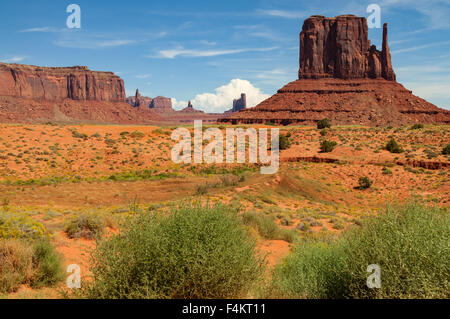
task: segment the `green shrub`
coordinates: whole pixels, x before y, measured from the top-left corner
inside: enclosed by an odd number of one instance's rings
[[[255,251],[255,242],[246,231],[237,216],[237,212],[227,206],[220,204],[209,207],[185,203],[177,207],[168,215],[157,215],[151,212],[140,215],[129,223],[119,235],[100,240],[92,256],[92,265],[93,281],[87,284],[82,291],[84,296],[90,298],[225,298],[247,296],[249,290],[255,281],[262,274],[264,262]]]
[[[344,234],[340,239],[304,242],[297,245],[291,255],[276,269],[273,279],[273,289],[278,295],[288,297],[319,298],[450,298],[450,285],[449,276],[450,266],[448,238],[450,237],[450,215],[448,209],[426,207],[416,203],[410,203],[402,207],[388,206],[386,211],[363,221],[362,227],[354,228]],[[375,263],[381,267],[381,289],[370,289],[366,286],[368,275],[367,266]]]
[[[34,288],[53,286],[63,278],[63,273],[60,258],[51,244],[47,239],[39,240],[33,243],[28,243],[21,241],[10,239],[0,239],[0,293],[10,293],[16,291],[22,284],[28,284]]]
[[[261,213],[249,211],[242,214],[243,224],[250,226],[256,230],[263,238],[268,239],[276,239],[278,234],[279,229],[277,225],[272,217]]]
[[[328,118],[324,118],[324,119],[318,121],[317,124],[317,128],[320,129],[330,128],[331,126],[331,122]]]
[[[70,238],[79,238],[83,237],[88,239],[92,239],[97,236],[102,234],[105,227],[105,223],[104,218],[95,214],[81,213],[75,215],[69,219],[65,226],[65,231]]]
[[[332,152],[337,144],[337,142],[333,141],[323,140],[320,145],[320,151],[321,153],[325,153]]]
[[[64,275],[62,268],[60,257],[56,251],[53,245],[47,240],[41,240],[34,244],[33,251],[33,266],[34,270],[33,277],[30,285],[34,288],[39,288],[43,287],[52,286],[63,279]]]
[[[443,148],[442,153],[444,155],[450,155],[450,144],[448,144]]]
[[[0,211],[0,239],[37,239],[46,237],[46,233],[45,228],[42,224],[34,220],[28,215],[23,213],[11,212]]]
[[[288,136],[281,134],[279,136],[279,149],[282,150],[289,149],[291,145],[291,142]]]
[[[131,138],[136,139],[141,139],[146,135],[142,132],[138,131],[135,131],[131,133],[130,136]]]
[[[404,151],[398,144],[393,137],[387,144],[385,148],[388,151],[392,153],[402,153]]]
[[[72,131],[72,136],[75,138],[77,138],[81,139],[86,140],[88,139],[88,135],[84,133],[81,133],[75,130]]]
[[[371,187],[373,183],[373,181],[371,180],[366,176],[359,178],[358,183],[359,184],[358,189],[363,190],[367,189]]]
[[[290,229],[283,229],[279,227],[271,216],[265,215],[261,213],[249,211],[242,214],[242,219],[244,224],[249,226],[255,229],[260,235],[262,237],[266,239],[275,239],[284,240],[288,242],[294,242],[297,237],[296,232]]]
[[[417,129],[421,129],[424,128],[424,125],[420,123],[412,125],[410,129],[413,130]]]
[[[392,171],[387,167],[383,167],[382,170],[382,174],[387,175],[392,175]]]

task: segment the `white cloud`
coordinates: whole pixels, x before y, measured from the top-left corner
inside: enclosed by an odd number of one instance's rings
[[[25,56],[12,56],[8,57],[0,58],[0,62],[1,61],[5,63],[17,63],[22,61],[28,57]]]
[[[391,51],[391,54],[396,54],[408,52],[415,51],[428,48],[430,47],[448,45],[446,44],[450,44],[450,41],[443,41],[439,42],[429,43],[428,44],[417,46],[401,49]]]
[[[48,26],[46,27],[39,27],[31,28],[19,31],[19,32],[23,33],[34,32],[58,32],[62,30],[52,27],[48,27]]]
[[[167,50],[162,50],[158,51],[156,56],[145,56],[152,58],[160,58],[173,59],[177,57],[210,57],[222,55],[227,55],[248,52],[263,52],[270,51],[276,49],[276,47],[272,47],[268,48],[248,48],[244,49],[224,50],[202,50],[192,49],[192,50],[180,48],[173,49]]]
[[[249,81],[240,79],[233,79],[227,84],[215,89],[215,93],[204,93],[196,95],[191,101],[195,109],[196,108],[211,113],[220,113],[232,108],[233,99],[241,98],[241,93],[245,93],[247,98],[247,107],[252,107],[258,104],[271,96],[263,93],[260,89],[253,86]],[[180,109],[187,106],[187,101],[178,101],[175,99],[171,99],[175,109]]]
[[[301,11],[297,11],[273,10],[258,10],[259,13],[270,16],[277,17],[292,19],[299,19],[303,18],[307,16],[307,13]]]
[[[183,100],[178,101],[177,99],[173,98],[171,98],[172,102],[172,105],[175,110],[180,110],[186,107],[188,103],[187,101],[183,101]]]
[[[114,40],[99,40],[94,38],[90,39],[88,38],[84,39],[80,37],[81,38],[66,39],[55,41],[54,44],[61,47],[70,48],[96,49],[99,49],[113,47],[123,46],[136,43],[138,41],[130,40],[124,40],[120,39]]]
[[[136,78],[141,79],[145,79],[150,77],[151,76],[150,72],[149,74],[143,74],[135,75]]]

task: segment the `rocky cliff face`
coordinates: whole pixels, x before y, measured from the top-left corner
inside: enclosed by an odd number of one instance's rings
[[[337,78],[346,79],[369,78],[382,78],[395,82],[395,75],[392,67],[387,38],[387,23],[383,28],[383,44],[381,53],[368,41],[368,26],[365,18],[351,15],[346,15],[333,18],[321,16],[313,16],[305,20],[300,36],[300,60],[299,79]]]
[[[125,96],[124,83],[122,79],[111,72],[101,72],[91,71],[86,67],[79,66],[63,68],[51,67],[43,67],[24,65],[0,63],[0,96],[10,96],[27,99],[53,101],[59,101],[67,99],[82,101],[125,102]]]
[[[173,108],[172,107],[172,102],[170,98],[162,97],[163,96],[158,96],[152,100],[149,107],[155,111],[155,112],[160,113],[174,112]]]
[[[110,72],[103,72],[91,71],[86,67],[43,67],[0,63],[0,122],[25,122],[29,123],[54,121],[58,122],[75,123],[150,123],[156,120],[161,120],[160,116],[148,108],[134,108],[125,102],[124,80]]]
[[[365,18],[346,15],[333,18],[326,18],[322,16],[313,16],[305,20],[300,36],[300,60],[299,79],[284,86],[274,95],[253,108],[244,109],[218,121],[235,124],[275,123],[285,125],[296,123],[305,124],[312,124],[323,118],[330,118],[334,124],[355,124],[381,126],[386,125],[400,125],[412,123],[450,123],[450,111],[444,110],[414,95],[397,82],[392,66],[387,37],[387,24],[383,28],[383,40],[382,51],[378,51],[367,38],[367,22]]]

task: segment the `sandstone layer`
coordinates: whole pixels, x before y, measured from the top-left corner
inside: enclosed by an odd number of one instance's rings
[[[87,67],[79,66],[63,68],[49,67],[40,67],[36,66],[0,63],[0,96],[11,96],[28,99],[54,101],[58,101],[66,99],[85,101],[93,100],[97,101],[118,102],[125,102],[125,94],[124,83],[122,79],[111,72],[104,72],[90,71]]]
[[[150,110],[138,110],[129,106],[126,102],[124,85],[124,81],[112,72],[105,72],[91,71],[86,67],[79,66],[71,67],[42,67],[26,65],[0,63],[0,122],[38,122],[47,121],[70,122],[115,123],[148,123],[161,119],[156,113]]]
[[[320,16],[313,16],[305,20],[300,36],[300,58],[299,79],[288,84],[282,88],[274,95],[253,108],[242,110],[218,121],[235,124],[270,123],[286,125],[291,124],[312,124],[323,118],[330,118],[334,124],[389,125],[400,125],[412,123],[450,123],[450,111],[444,110],[414,95],[400,84],[396,82],[396,76],[392,67],[391,58],[389,49],[387,23],[383,27],[383,39],[382,50],[378,51],[368,40],[367,23],[365,18],[348,15],[331,18]]]

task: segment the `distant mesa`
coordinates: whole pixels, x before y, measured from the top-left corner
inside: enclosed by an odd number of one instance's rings
[[[177,111],[173,109],[171,98],[160,96],[153,98],[142,96],[141,95],[138,88],[134,97],[128,97],[127,102],[132,106],[138,108],[150,109],[160,116],[163,121],[178,123],[191,123],[195,120],[201,120],[205,122],[214,123],[220,118],[224,116],[223,114],[211,113],[206,113],[203,111],[195,109],[191,101],[189,101],[187,107],[181,110]]]
[[[81,101],[125,102],[125,98],[124,81],[112,72],[103,72],[91,71],[85,66],[63,67],[42,67],[27,65],[0,63],[0,96],[12,96],[20,98],[53,101],[59,101],[65,99],[69,99]]]
[[[281,88],[276,94],[254,107],[239,111],[219,120],[219,122],[238,124],[272,123],[285,125],[294,124],[312,124],[323,118],[330,118],[334,124],[355,124],[379,126],[384,125],[400,125],[412,123],[450,123],[450,111],[444,110],[414,95],[400,84],[396,82],[396,76],[392,66],[388,40],[387,23],[383,27],[382,51],[378,51],[368,40],[368,28],[366,18],[352,15],[344,15],[332,18],[321,16],[312,16],[305,20],[300,35],[300,51],[298,79]]]
[[[187,107],[179,111],[179,112],[186,113],[191,113],[189,114],[196,113],[205,113],[204,111],[198,110],[195,109],[192,104],[190,100]]]
[[[112,72],[105,72],[91,71],[85,66],[63,67],[43,67],[27,65],[0,63],[0,122],[37,122],[56,121],[60,122],[109,123],[151,123],[156,120],[162,120],[153,110],[143,110],[136,108],[131,108],[126,103],[124,81]]]

